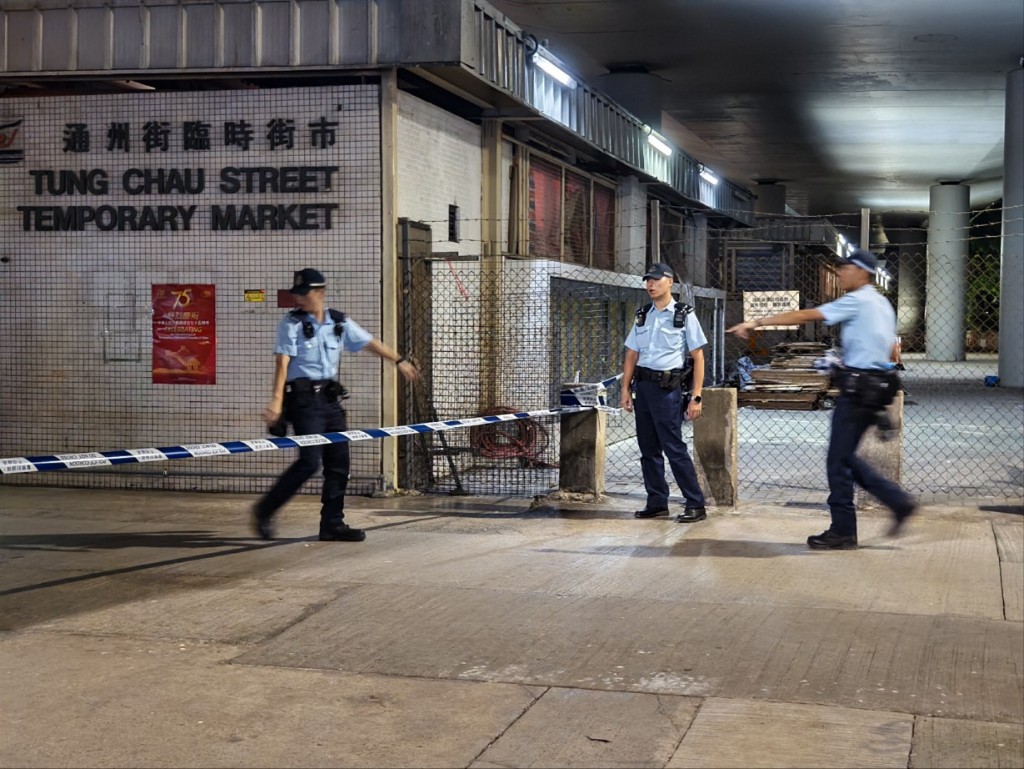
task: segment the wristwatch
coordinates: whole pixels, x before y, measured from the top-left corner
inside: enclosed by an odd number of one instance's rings
[[[696,403],[702,403],[702,396],[698,395],[691,398],[691,402]]]

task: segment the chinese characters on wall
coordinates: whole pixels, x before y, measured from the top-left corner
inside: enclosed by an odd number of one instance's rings
[[[164,167],[140,163],[119,173],[100,168],[28,169],[32,195],[48,199],[45,204],[17,206],[23,231],[56,232],[97,230],[107,232],[158,231],[187,231],[198,228],[222,231],[332,230],[339,203],[275,201],[216,203],[202,209],[196,204],[149,204],[155,196],[201,195],[209,191],[244,199],[248,195],[316,196],[333,192],[341,168],[336,165],[306,165],[234,164],[208,170],[204,165]],[[66,123],[63,128],[62,151],[69,157],[96,151],[114,154],[141,152],[155,159],[165,152],[195,153],[197,161],[218,145],[239,153],[274,153],[295,149],[301,144],[314,151],[328,151],[338,143],[338,124],[321,117],[300,129],[293,118],[274,118],[263,124],[259,132],[254,124],[246,120],[224,121],[216,125],[201,121],[185,121],[180,124],[148,120],[137,126],[123,122],[110,122],[95,129],[87,123]],[[103,202],[99,199],[122,195],[146,200],[144,204]],[[53,204],[52,198],[88,200],[88,204]]]

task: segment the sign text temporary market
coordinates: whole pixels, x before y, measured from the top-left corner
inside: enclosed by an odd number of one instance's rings
[[[197,205],[131,205],[95,204],[90,200],[90,205],[23,205],[17,207],[24,231],[59,232],[95,229],[103,231],[170,231],[191,229]],[[29,170],[35,195],[103,197],[109,194],[112,186],[130,196],[175,195],[199,195],[207,190],[208,176],[205,168],[130,168],[114,178],[103,169],[62,170]],[[209,205],[210,230],[238,231],[245,230],[331,230],[338,203],[247,203]],[[339,166],[227,166],[220,169],[212,182],[223,195],[314,194],[330,192]]]
[[[308,122],[291,117],[273,117],[264,124],[236,118],[218,121],[187,119],[180,121],[149,119],[140,124],[120,119],[101,121],[96,125],[76,121],[63,123],[60,154],[68,159],[104,152],[111,160],[143,151],[149,162],[137,162],[125,171],[108,172],[109,164],[55,169],[51,167],[27,171],[36,201],[17,206],[23,231],[43,232],[106,231],[185,231],[205,228],[224,231],[331,230],[338,203],[292,198],[266,199],[271,195],[317,196],[332,193],[339,169],[338,165],[272,164],[254,159],[249,162],[218,162],[209,174],[201,162],[181,160],[186,156],[210,156],[220,150],[263,155],[291,151],[332,152],[337,144],[342,123],[322,115]],[[193,199],[168,200],[166,196],[195,196],[218,191],[223,196],[239,196],[238,202],[222,199],[202,209]],[[163,153],[168,160],[153,162]]]

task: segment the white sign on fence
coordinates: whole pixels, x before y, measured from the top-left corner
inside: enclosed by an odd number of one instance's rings
[[[744,291],[743,296],[744,320],[754,320],[785,312],[799,309],[799,291]],[[761,326],[761,328],[769,330],[777,329],[796,328],[798,324],[782,326]]]

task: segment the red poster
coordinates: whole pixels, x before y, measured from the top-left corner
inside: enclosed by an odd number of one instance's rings
[[[153,384],[176,384],[209,385],[216,384],[216,315],[215,286],[208,284],[153,284],[152,291],[153,325],[152,380]]]

